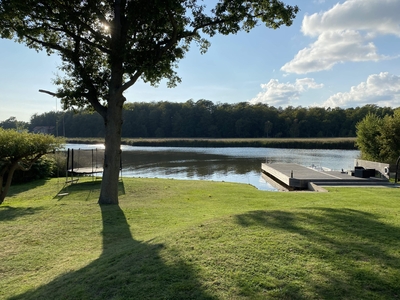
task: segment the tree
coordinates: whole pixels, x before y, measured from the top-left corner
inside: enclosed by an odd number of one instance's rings
[[[18,121],[15,117],[11,117],[6,120],[1,122],[0,123],[0,127],[4,129],[15,129],[18,131],[22,131],[28,129],[29,124],[28,123],[23,121]]]
[[[61,147],[64,142],[63,140],[50,135],[36,134],[25,132],[27,131],[21,132],[11,129],[4,129],[0,128],[0,204],[3,202],[11,185],[13,174],[18,169],[26,171],[29,170],[34,162],[44,155]]]
[[[103,117],[105,126],[105,149],[104,170],[99,203],[118,203],[118,186],[122,117],[122,108],[125,101],[124,92],[140,78],[154,86],[164,78],[168,79],[168,86],[172,87],[181,81],[175,70],[177,62],[184,57],[192,42],[199,44],[201,53],[205,53],[210,44],[203,36],[212,36],[218,33],[225,35],[234,34],[241,30],[249,31],[261,21],[268,27],[275,29],[283,25],[290,26],[298,11],[298,7],[287,5],[278,0],[219,0],[212,9],[196,0],[71,0],[67,1],[49,0],[28,0],[24,1],[0,0],[0,37],[13,39],[37,50],[44,50],[48,53],[57,52],[63,61],[60,68],[66,76],[56,78],[55,82],[59,87],[56,92],[44,91],[53,96],[60,98],[64,108],[90,106]]]
[[[357,123],[356,128],[357,137],[356,142],[357,147],[360,149],[362,158],[368,160],[378,161],[381,159],[380,154],[380,145],[379,138],[381,130],[382,124],[383,124],[382,119],[375,114],[369,112],[361,121]]]
[[[357,137],[356,144],[361,152],[361,156],[363,159],[372,160],[390,163],[394,163],[400,155],[400,110],[399,108],[394,111],[393,115],[390,113],[381,117],[374,113],[369,113],[356,125],[357,131]]]
[[[393,163],[399,158],[400,154],[400,109],[396,109],[393,115],[385,115],[382,120],[382,125],[380,128],[380,135],[378,136],[378,140],[380,147],[380,156],[384,158],[385,161]]]

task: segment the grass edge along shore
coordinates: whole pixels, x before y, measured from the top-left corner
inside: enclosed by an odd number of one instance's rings
[[[258,147],[281,148],[304,149],[332,149],[353,150],[357,150],[355,145],[356,137],[344,137],[342,138],[247,138],[228,138],[224,139],[212,138],[122,138],[122,145],[139,146],[168,147]],[[86,144],[100,144],[104,143],[104,139],[100,138],[67,138],[67,143]]]
[[[120,183],[120,205],[102,206],[97,205],[100,182],[82,178],[77,184],[63,188],[63,181],[58,179],[42,180],[26,184],[12,186],[9,196],[0,208],[0,299],[239,299],[396,299],[400,294],[400,204],[398,200],[399,188],[329,188],[329,193],[284,193],[260,191],[249,185],[221,182],[133,178],[125,178]],[[61,191],[68,194],[62,197],[56,197]]]

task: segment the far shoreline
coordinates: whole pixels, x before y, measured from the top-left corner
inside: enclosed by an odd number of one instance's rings
[[[356,137],[342,137],[338,138],[122,138],[121,145],[157,147],[202,147],[209,148],[232,147],[244,147],[267,148],[308,149],[327,149],[350,150],[358,150],[355,144]],[[104,138],[77,138],[66,138],[66,143],[81,144],[104,144]]]

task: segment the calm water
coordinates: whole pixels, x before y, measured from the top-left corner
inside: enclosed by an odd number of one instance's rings
[[[144,147],[122,146],[123,177],[136,177],[205,180],[222,181],[243,183],[252,185],[261,190],[275,191],[275,189],[261,177],[261,162],[275,162],[296,163],[306,166],[326,167],[333,170],[354,169],[354,160],[359,156],[359,151],[347,150],[324,150],[314,149],[310,150],[300,149],[256,148],[191,148],[169,147]],[[104,148],[103,145],[66,144],[66,148],[85,149]]]

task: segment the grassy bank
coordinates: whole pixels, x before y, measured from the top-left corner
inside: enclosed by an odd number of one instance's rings
[[[122,144],[136,146],[184,147],[258,147],[281,148],[306,149],[337,149],[352,150],[356,149],[355,144],[356,138],[262,138],[240,139],[221,139],[199,138],[139,138],[135,139],[129,138],[122,139]],[[105,140],[98,138],[68,138],[67,143],[77,143],[90,144],[103,143]]]
[[[400,295],[400,206],[397,188],[331,188],[328,193],[284,193],[259,191],[249,185],[198,181],[187,181],[126,178],[120,185],[120,206],[100,206],[96,204],[99,191],[99,182],[82,182],[63,191],[69,194],[60,198],[56,196],[63,186],[62,181],[56,179],[11,187],[11,195],[0,208],[0,299],[7,299],[394,299]]]

